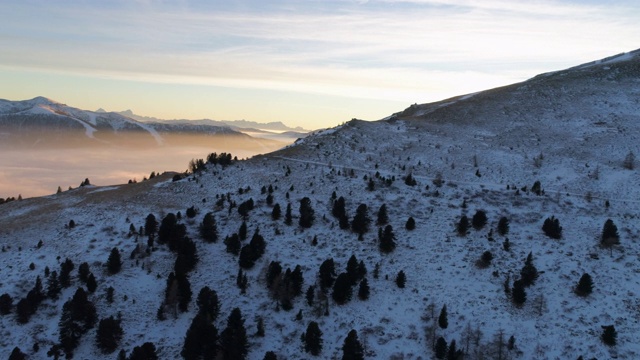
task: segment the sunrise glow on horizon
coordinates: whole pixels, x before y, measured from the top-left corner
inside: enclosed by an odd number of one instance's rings
[[[333,126],[355,117],[370,120],[380,119],[415,103],[429,102],[522,81],[544,72],[558,70],[640,47],[640,4],[632,0],[605,4],[595,1],[543,1],[401,0],[361,1],[153,1],[34,1],[0,2],[3,24],[0,30],[0,99],[21,100],[44,96],[83,109],[117,111],[131,109],[136,114],[167,119],[177,118],[230,120],[241,119],[262,122],[281,121],[288,125],[314,129]]]

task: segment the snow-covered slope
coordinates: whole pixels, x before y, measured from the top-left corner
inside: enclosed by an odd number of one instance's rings
[[[88,298],[96,304],[99,317],[121,316],[124,335],[118,347],[128,352],[147,341],[154,342],[162,359],[179,358],[186,332],[198,308],[193,299],[187,312],[160,321],[155,317],[177,256],[160,244],[147,256],[128,257],[137,245],[146,250],[146,236],[129,235],[130,226],[140,228],[150,212],[160,221],[166,214],[180,212],[189,236],[195,241],[200,261],[188,276],[195,297],[204,285],[218,292],[222,312],[214,323],[220,334],[233,307],[241,308],[249,340],[248,359],[262,359],[267,351],[274,351],[280,359],[310,359],[299,339],[311,321],[318,322],[324,342],[319,359],[341,358],[343,341],[351,329],[357,330],[368,359],[432,359],[432,340],[441,336],[467,353],[466,358],[500,358],[499,335],[516,340],[514,349],[502,348],[503,359],[639,358],[640,307],[639,171],[622,166],[628,152],[637,153],[640,106],[638,92],[640,60],[635,52],[623,60],[552,73],[518,84],[434,104],[416,105],[381,122],[354,121],[312,135],[283,150],[224,167],[209,165],[205,171],[174,183],[169,174],[136,184],[102,188],[86,187],[45,197],[0,204],[1,291],[17,299],[24,298],[44,269],[58,270],[67,256],[77,265],[87,261],[98,282],[97,291]],[[305,289],[317,283],[321,262],[332,257],[340,274],[353,254],[366,265],[371,295],[367,301],[358,299],[356,284],[352,301],[339,306],[328,291],[328,307],[307,304],[304,295],[293,300],[293,310],[282,309],[266,290],[266,269],[271,261],[280,261],[284,269],[301,265]],[[6,354],[17,346],[34,358],[45,358],[46,351],[58,341],[58,327],[63,305],[81,284],[74,269],[71,286],[56,301],[47,298],[26,325],[17,324],[15,310],[0,318],[0,346]],[[246,221],[250,236],[257,228],[266,240],[265,252],[252,269],[245,269],[249,285],[244,295],[237,286],[238,257],[226,252],[223,238],[237,232],[243,221],[237,206],[251,198],[255,204]],[[347,215],[352,219],[359,204],[367,204],[372,224],[360,241],[357,234],[341,228],[332,214],[333,192],[345,198]],[[526,289],[527,301],[518,308],[504,292],[504,279],[517,280],[529,252],[540,274],[536,283]],[[398,247],[388,255],[379,251],[376,212],[385,203]],[[95,328],[84,335],[74,355],[78,358],[112,359],[116,354],[103,355],[95,347]],[[463,214],[471,219],[478,209],[487,212],[488,224],[461,237],[455,227]],[[220,238],[215,244],[202,241],[198,229],[206,212],[214,213]],[[610,250],[599,247],[603,224],[610,218],[619,229],[620,244]],[[113,246],[120,249],[124,262],[122,272],[110,276],[103,267]],[[316,216],[312,227],[298,226],[300,200],[308,196]],[[563,228],[559,241],[546,237],[541,228],[546,217],[555,216]],[[572,292],[583,273],[589,273],[594,281],[593,294],[583,298]],[[619,335],[615,347],[601,342],[602,326],[614,325]],[[263,188],[273,187],[273,203],[281,205],[283,217],[274,221]],[[436,320],[443,305],[448,307],[448,328],[439,328]],[[499,218],[508,217],[511,230],[502,237],[496,230]],[[494,256],[488,268],[477,267],[479,257],[487,250]],[[406,288],[398,288],[394,280],[401,269],[407,276]],[[115,301],[109,305],[104,296],[109,285],[115,288]],[[293,225],[283,223],[288,202],[292,205]],[[255,336],[259,316],[264,321],[265,337]],[[537,180],[544,191],[538,196],[528,190]],[[415,218],[416,230],[405,230],[407,218]],[[199,211],[192,220],[184,215],[191,206]],[[410,173],[417,184],[411,187],[402,180]],[[504,250],[505,237],[509,239],[510,250]],[[71,229],[66,226],[72,219],[77,225]],[[222,207],[215,204],[222,195]]]

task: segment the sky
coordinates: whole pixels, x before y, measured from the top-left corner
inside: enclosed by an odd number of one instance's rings
[[[640,1],[397,0],[301,0],[297,1],[137,0],[0,0],[0,99],[21,100],[44,96],[80,109],[116,111],[131,109],[137,114],[167,119],[243,119],[262,122],[281,121],[288,125],[314,129],[334,126],[353,118],[377,120],[416,103],[424,103],[522,81],[544,72],[553,71],[640,48]]]

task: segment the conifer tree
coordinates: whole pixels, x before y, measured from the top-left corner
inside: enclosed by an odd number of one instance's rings
[[[462,215],[457,225],[456,229],[459,236],[466,236],[469,228],[469,221],[466,215]]]
[[[352,286],[356,284],[358,280],[360,280],[359,268],[359,264],[357,259],[354,254],[352,254],[347,263],[346,272],[349,277],[351,281]]]
[[[13,300],[11,296],[7,293],[3,293],[5,294],[0,295],[0,315],[6,315],[10,313],[13,305]]]
[[[136,346],[127,360],[158,360],[158,358],[155,345],[151,342],[147,342],[140,346]]]
[[[459,359],[462,355],[462,351],[461,350],[457,350],[456,346],[456,342],[455,339],[452,339],[449,345],[447,355],[447,360],[455,360]]]
[[[311,201],[308,197],[304,197],[304,198],[300,200],[300,204],[299,213],[300,211],[299,225],[304,228],[310,228],[313,224],[315,217],[313,208],[311,206]]]
[[[440,314],[438,320],[438,324],[440,328],[445,329],[448,327],[448,315],[447,311],[446,304],[441,308]]]
[[[442,337],[439,337],[436,342],[436,344],[434,348],[434,354],[436,359],[443,359],[446,357],[447,353],[447,344],[446,340]]]
[[[197,298],[198,314],[201,314],[207,321],[212,322],[216,321],[219,314],[220,306],[217,293],[213,290],[206,286],[200,290]]]
[[[479,230],[485,226],[487,222],[487,219],[486,212],[482,210],[477,210],[473,217],[472,218],[472,225],[474,229]]]
[[[397,275],[395,281],[398,288],[404,288],[406,283],[406,276],[403,270],[401,270]]]
[[[368,281],[365,277],[360,283],[359,285],[358,294],[359,299],[364,301],[368,299],[370,294],[370,289],[368,283]]]
[[[593,282],[591,277],[588,273],[584,273],[581,277],[575,290],[576,294],[580,296],[585,297],[592,293],[593,287]]]
[[[27,359],[27,355],[22,352],[19,347],[15,347],[11,353],[8,359],[11,360],[25,360]]]
[[[332,258],[324,261],[321,265],[319,271],[320,285],[323,291],[332,286],[336,277],[335,266],[333,259]]]
[[[311,321],[308,326],[306,331],[303,335],[303,338],[305,351],[309,353],[314,356],[318,356],[322,350],[323,341],[322,336],[323,334],[319,327],[317,322]]]
[[[61,265],[61,269],[60,273],[59,278],[60,285],[64,288],[66,288],[70,286],[70,274],[74,267],[74,266],[73,262],[69,259],[67,258]]]
[[[368,209],[366,204],[360,204],[357,209],[354,217],[351,223],[351,227],[354,232],[358,234],[361,238],[364,233],[368,232],[369,229],[370,219],[368,215]]]
[[[395,240],[395,236],[393,232],[393,229],[391,225],[386,225],[383,231],[379,231],[379,249],[384,253],[390,253],[395,249],[396,245]]]
[[[48,279],[47,286],[47,295],[50,299],[55,300],[57,300],[61,291],[61,287],[59,282],[57,273],[56,271],[52,271]]]
[[[291,204],[289,203],[288,202],[285,214],[285,218],[284,223],[289,226],[293,225],[292,224],[292,221]]]
[[[86,283],[88,276],[91,271],[90,272],[89,264],[86,262],[82,262],[84,263],[81,263],[78,269],[78,274],[79,280]]]
[[[98,347],[104,354],[108,354],[112,353],[116,350],[121,339],[123,335],[123,331],[119,320],[114,319],[112,315],[108,318],[105,318],[100,320],[96,334],[96,343]]]
[[[239,238],[237,234],[233,233],[231,236],[227,236],[224,241],[224,243],[226,246],[226,252],[230,253],[237,256],[240,252],[241,246],[242,246]]]
[[[405,225],[406,230],[410,231],[414,230],[416,225],[413,217],[409,217]]]
[[[351,282],[347,273],[341,273],[336,279],[333,288],[332,297],[337,304],[341,305],[346,303],[351,300],[352,293]]]
[[[212,321],[203,313],[199,312],[193,319],[185,337],[184,345],[180,354],[185,360],[216,359],[217,350],[218,332]]]
[[[145,233],[148,236],[154,235],[156,233],[158,225],[157,221],[154,215],[153,214],[149,214],[146,218],[144,227]]]
[[[211,243],[215,243],[218,239],[218,234],[216,221],[214,216],[211,212],[205,213],[205,215],[199,229],[201,237],[207,242]]]
[[[238,235],[241,241],[242,241],[246,240],[247,236],[247,225],[245,220],[244,219],[238,231]]]
[[[557,219],[553,216],[549,218],[545,219],[542,228],[546,236],[547,236],[554,239],[561,239],[562,235],[562,228],[559,223],[559,220]]]
[[[502,236],[505,236],[509,231],[509,221],[507,217],[503,216],[499,219],[499,220],[497,228],[497,232]]]
[[[521,280],[517,280],[513,282],[513,287],[511,291],[512,296],[512,300],[516,306],[521,307],[526,301],[527,296],[526,295],[525,287]]]
[[[364,350],[358,338],[357,330],[352,329],[348,334],[346,338],[342,347],[343,355],[341,360],[364,360]]]
[[[114,247],[111,251],[110,255],[107,261],[107,267],[108,271],[111,275],[116,274],[121,270],[122,263],[120,253],[118,249],[119,248]]]
[[[264,356],[263,360],[277,360],[277,358],[276,354],[272,351],[267,351]]]
[[[273,208],[272,211],[271,216],[274,221],[279,220],[281,216],[281,209],[279,203],[276,203]]]
[[[528,255],[524,265],[520,272],[522,284],[523,286],[527,287],[534,284],[538,277],[538,272],[536,268],[533,264],[531,251]]]
[[[601,336],[602,341],[607,345],[610,346],[615,346],[617,342],[617,332],[615,329],[614,325],[610,325],[608,326],[602,326],[603,330],[603,332]]]
[[[314,302],[315,294],[315,287],[316,286],[312,285],[307,288],[306,295],[305,295],[307,303],[309,306],[313,306]]]
[[[617,227],[610,218],[605,223],[603,227],[600,244],[603,247],[611,249],[614,247],[612,246],[619,244],[619,236]]]
[[[97,282],[94,275],[91,272],[89,275],[86,283],[87,289],[90,293],[94,293],[96,290],[97,286]]]
[[[95,306],[87,299],[86,291],[79,287],[73,297],[64,304],[61,317],[59,324],[59,336],[60,346],[68,357],[72,357],[73,353],[79,342],[81,336],[89,330],[94,327],[97,317]]]
[[[379,226],[386,225],[388,222],[388,217],[386,204],[382,204],[377,214],[377,219],[376,224]]]
[[[221,350],[224,356],[224,359],[231,359],[244,360],[248,352],[248,342],[244,325],[244,321],[240,309],[236,307],[232,311],[227,320],[227,327],[221,332],[220,341]]]

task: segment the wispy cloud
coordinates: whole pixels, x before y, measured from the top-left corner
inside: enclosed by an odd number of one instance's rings
[[[408,101],[424,101],[519,80],[533,75],[635,48],[640,37],[640,7],[633,2],[602,5],[567,1],[541,1],[403,0],[275,2],[269,5],[255,1],[242,7],[232,2],[220,5],[186,1],[175,3],[148,1],[120,2],[118,6],[103,6],[93,2],[83,2],[74,6],[55,6],[46,2],[5,4],[0,6],[0,11],[8,15],[0,33],[0,64],[5,65],[137,80],[312,92],[355,97],[404,99]]]

